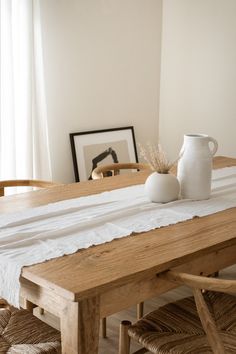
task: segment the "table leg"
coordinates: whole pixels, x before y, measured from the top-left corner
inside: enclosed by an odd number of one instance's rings
[[[100,312],[100,297],[94,297],[92,298],[86,299],[79,302],[68,302],[68,304],[64,310],[61,317],[61,326],[62,348],[62,354],[98,354],[99,334]]]
[[[23,308],[27,310],[32,313],[33,313],[33,309],[38,306],[34,304],[33,303],[26,299],[23,299]]]

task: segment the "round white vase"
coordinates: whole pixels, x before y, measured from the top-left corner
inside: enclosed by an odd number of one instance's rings
[[[145,192],[150,200],[153,202],[162,203],[166,203],[172,201],[177,200],[179,195],[180,190],[180,186],[178,180],[175,175],[169,174],[162,174],[155,172],[148,177],[145,183]]]

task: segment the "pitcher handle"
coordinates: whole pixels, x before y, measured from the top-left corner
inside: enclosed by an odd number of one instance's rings
[[[213,144],[214,145],[212,150],[211,151],[212,156],[214,156],[218,148],[218,144],[216,140],[214,138],[210,137],[209,138],[209,142],[212,142]]]

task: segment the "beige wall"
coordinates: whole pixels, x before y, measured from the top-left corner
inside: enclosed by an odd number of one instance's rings
[[[236,30],[236,0],[163,0],[163,25],[162,48],[161,83],[160,114],[160,139],[173,159],[182,144],[183,134],[192,132],[209,134],[217,139],[219,143],[219,154],[226,154],[236,157]]]
[[[131,125],[135,126],[136,140],[144,144],[147,140],[156,141],[158,136],[158,128],[160,64],[161,20],[161,0],[45,0],[41,0],[43,25],[43,34],[46,86],[46,95],[48,107],[49,131],[52,165],[53,179],[64,182],[74,181],[74,179],[69,137],[70,132],[109,128]]]

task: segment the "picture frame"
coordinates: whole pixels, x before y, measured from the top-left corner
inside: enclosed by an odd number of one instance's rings
[[[107,164],[118,162],[138,162],[138,158],[135,137],[133,125],[132,126],[124,127],[108,129],[70,133],[70,140],[71,146],[75,180],[77,182],[91,179],[92,170],[98,166],[98,165]]]

